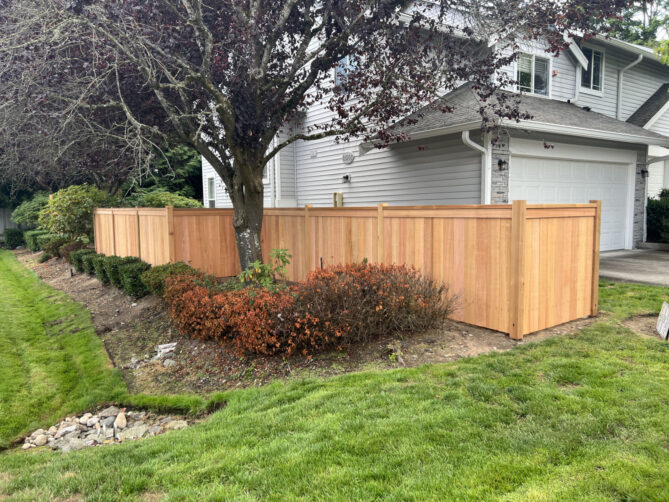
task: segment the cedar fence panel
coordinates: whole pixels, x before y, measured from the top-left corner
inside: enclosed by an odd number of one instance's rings
[[[458,310],[451,316],[456,320],[508,333],[514,338],[572,320],[598,314],[599,237],[601,220],[601,202],[593,201],[589,204],[528,205],[522,200],[509,205],[427,206],[400,207],[381,204],[376,207],[265,209],[262,238],[264,258],[268,260],[270,249],[285,248],[293,255],[287,273],[289,280],[303,280],[310,270],[329,265],[363,261],[403,264],[414,266],[433,279],[444,282],[459,299]],[[238,275],[240,268],[232,222],[232,209],[135,209],[97,209],[94,216],[96,251],[108,255],[137,256],[154,265],[182,261],[221,277]]]

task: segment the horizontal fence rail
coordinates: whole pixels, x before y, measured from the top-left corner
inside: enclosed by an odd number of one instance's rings
[[[326,208],[265,209],[262,234],[263,252],[266,260],[272,248],[286,248],[293,256],[287,271],[289,280],[303,280],[310,270],[329,265],[363,261],[412,265],[427,276],[447,284],[460,301],[453,319],[507,333],[514,338],[572,320],[598,314],[599,245],[601,202],[593,201],[589,204],[527,205],[525,201],[514,201],[512,205],[423,206],[393,206]],[[97,209],[94,216],[96,251],[107,255],[136,256],[153,265],[182,261],[202,270],[222,277],[240,274],[240,268],[232,223],[233,209],[178,209],[169,208]]]

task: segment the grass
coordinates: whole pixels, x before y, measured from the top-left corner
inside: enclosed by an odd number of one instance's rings
[[[22,267],[10,252],[0,250],[0,310],[2,317],[0,324],[0,448],[6,448],[13,439],[29,431],[52,423],[65,415],[90,408],[100,402],[120,398],[126,391],[120,373],[111,366],[101,342],[94,332],[89,312],[63,294],[45,285],[31,272]]]
[[[64,454],[38,450],[0,454],[0,496],[18,500],[279,500],[462,500],[545,501],[665,500],[669,489],[669,346],[660,340],[637,336],[617,321],[629,312],[657,310],[653,303],[637,299],[623,284],[602,295],[602,308],[612,312],[609,317],[576,334],[518,347],[512,351],[407,370],[362,372],[329,379],[309,379],[220,394],[228,405],[200,425],[151,439]],[[668,298],[669,290],[644,286],[649,294]]]

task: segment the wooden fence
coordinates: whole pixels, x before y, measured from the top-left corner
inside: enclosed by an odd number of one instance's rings
[[[262,237],[263,250],[266,255],[272,248],[287,248],[293,257],[287,273],[290,280],[302,280],[310,270],[323,266],[364,260],[412,265],[434,279],[445,282],[459,298],[459,307],[452,317],[457,320],[507,333],[514,338],[572,320],[598,314],[598,282],[601,203],[558,205],[527,205],[525,201],[516,201],[511,205],[435,206],[399,207],[382,204],[377,207],[265,209]],[[232,276],[240,272],[232,222],[233,210],[225,209],[96,209],[95,214],[95,242],[97,251],[108,255],[137,256],[154,265],[182,261],[218,276]]]

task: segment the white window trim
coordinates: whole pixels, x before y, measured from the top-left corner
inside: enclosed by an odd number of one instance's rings
[[[519,54],[525,54],[533,56],[532,87],[534,90],[534,71],[535,61],[537,57],[548,60],[549,63],[548,68],[548,91],[546,95],[538,94],[534,92],[522,91],[525,94],[540,98],[552,99],[552,93],[553,87],[552,83],[553,77],[553,58],[551,55],[544,52],[540,53],[530,50],[521,50]],[[518,80],[518,61],[516,60],[513,64],[513,72],[514,80]],[[520,87],[517,83],[515,86],[515,92],[521,93]]]
[[[578,80],[577,83],[581,93],[602,97],[604,93],[606,77],[605,71],[606,69],[606,49],[588,44],[583,44],[583,47],[594,51],[600,52],[602,54],[601,77],[601,90],[595,90],[591,88],[583,86],[581,80],[583,68],[578,67],[580,71],[576,71]],[[593,62],[589,60],[589,68],[594,71]]]
[[[214,207],[216,207],[216,181],[214,176],[208,176],[207,179],[207,208],[211,207],[210,203],[213,201],[214,203]],[[212,193],[210,188],[213,183],[214,189],[213,193]]]

